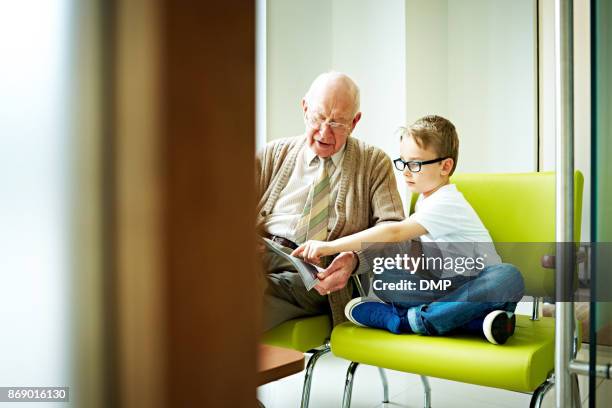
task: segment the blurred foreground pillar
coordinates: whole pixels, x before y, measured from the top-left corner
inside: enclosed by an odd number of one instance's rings
[[[254,229],[255,63],[255,7],[252,1],[196,2],[161,0],[115,0],[110,20],[115,26],[109,32],[114,61],[110,76],[113,82],[112,137],[109,156],[114,212],[113,238],[116,333],[114,370],[117,405],[124,407],[242,407],[255,405],[256,344],[260,302],[254,290],[257,270],[254,249]]]

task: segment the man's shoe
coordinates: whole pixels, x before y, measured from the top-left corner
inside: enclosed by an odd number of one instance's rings
[[[514,313],[503,311],[505,310],[496,310],[489,313],[484,319],[482,329],[483,327],[483,332],[488,341],[494,344],[503,344],[514,334],[516,322],[516,318]]]
[[[390,305],[378,300],[359,297],[350,301],[345,308],[345,315],[351,322],[359,326],[385,329],[393,333],[400,334],[399,325],[400,327],[400,318],[394,306]]]

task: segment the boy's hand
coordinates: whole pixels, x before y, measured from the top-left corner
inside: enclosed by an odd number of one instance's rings
[[[293,251],[291,255],[296,257],[300,257],[309,262],[315,264],[320,265],[322,256],[330,255],[334,252],[329,247],[329,243],[323,241],[309,240],[301,245]]]
[[[331,263],[328,268],[318,274],[318,277],[321,282],[314,287],[320,295],[328,295],[333,292],[343,289],[346,285],[353,271],[357,265],[357,256],[352,252],[342,252]]]

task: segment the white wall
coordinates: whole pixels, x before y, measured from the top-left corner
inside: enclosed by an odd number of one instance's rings
[[[267,34],[268,30],[267,25],[267,0],[256,0],[256,68],[255,66],[256,75],[256,151],[262,149],[266,143],[267,131],[267,98]]]
[[[590,241],[590,237],[591,171],[591,79],[590,12],[590,8],[588,0],[574,1],[574,133],[574,145],[575,169],[580,170],[585,177],[583,194],[581,239],[583,242]]]
[[[407,50],[407,119],[411,122],[426,114],[436,113],[446,117],[456,125],[460,139],[459,172],[513,172],[532,171],[536,169],[536,121],[535,0],[510,1],[502,0],[439,0],[431,1],[407,0],[406,12]]]
[[[434,113],[450,118],[447,93],[448,87],[448,0],[432,0],[424,2],[417,0],[406,0],[406,56],[407,60],[406,69],[406,96],[407,122],[411,123],[423,116]]]
[[[314,77],[321,72],[333,69],[349,73],[361,87],[363,119],[353,135],[381,147],[392,157],[397,157],[397,137],[394,133],[398,126],[408,124],[426,114],[436,113],[447,117],[457,125],[461,142],[458,172],[521,172],[537,170],[537,125],[536,94],[537,90],[536,31],[536,0],[386,0],[383,8],[378,0],[335,0],[331,1],[267,0],[267,77],[267,140],[300,134],[303,130],[300,100]]]
[[[362,118],[352,136],[382,148],[392,159],[399,157],[399,139],[396,132],[399,127],[405,125],[406,99],[405,91],[406,65],[405,24],[404,26],[405,4],[403,0],[385,0],[385,6],[381,8],[379,0],[334,0],[332,16],[332,68],[349,73],[360,87]],[[404,191],[406,185],[401,179],[401,173],[395,172],[400,192]]]
[[[333,0],[332,39],[332,65],[336,70],[348,72],[361,88],[361,104],[362,118],[353,135],[367,142],[381,147],[393,158],[399,157],[398,138],[395,133],[398,127],[405,124],[405,56],[404,1],[393,0],[385,2],[385,7],[380,7],[380,2],[375,0]]]
[[[295,136],[304,132],[304,126],[301,108],[301,100],[314,78],[319,74],[332,69],[332,46],[331,37],[332,8],[329,0],[268,0],[267,9],[267,141],[283,137]]]

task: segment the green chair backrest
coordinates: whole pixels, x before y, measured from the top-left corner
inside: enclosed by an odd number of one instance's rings
[[[541,267],[541,256],[555,254],[555,172],[535,172],[533,173],[498,174],[455,174],[450,181],[455,184],[475,210],[488,230],[503,261],[514,264],[521,272],[525,280],[526,294],[537,296],[552,296],[554,292],[554,270]],[[583,177],[577,170],[574,177],[575,241],[580,242]],[[417,195],[413,193],[411,205],[412,214]]]

